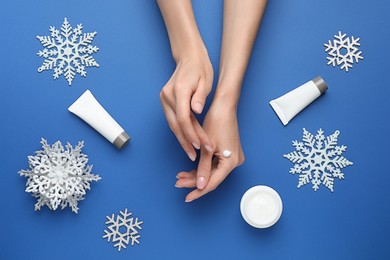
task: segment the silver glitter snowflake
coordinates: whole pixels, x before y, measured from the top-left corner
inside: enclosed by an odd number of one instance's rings
[[[77,73],[86,78],[87,73],[85,69],[87,67],[99,67],[99,65],[91,55],[98,52],[99,48],[91,45],[91,43],[97,32],[87,33],[82,32],[83,27],[80,23],[73,29],[68,22],[66,17],[60,29],[56,29],[54,26],[50,26],[51,36],[36,36],[45,48],[37,53],[38,56],[45,58],[43,64],[38,68],[38,72],[49,70],[54,70],[53,78],[57,79],[63,74],[69,85],[71,85],[75,75]]]
[[[338,35],[334,35],[333,41],[329,40],[328,43],[324,43],[325,48],[325,52],[327,52],[329,56],[327,58],[328,62],[327,65],[333,64],[331,65],[334,67],[339,65],[341,70],[345,69],[347,73],[349,69],[353,67],[352,63],[358,63],[359,59],[363,59],[362,55],[362,51],[359,51],[358,47],[361,46],[359,42],[360,38],[346,37],[346,34],[342,34],[339,30]]]
[[[337,130],[331,135],[325,138],[323,130],[319,129],[316,135],[314,136],[304,128],[303,131],[303,142],[293,141],[292,143],[296,150],[283,156],[295,164],[293,168],[289,169],[291,174],[299,174],[298,188],[311,182],[314,192],[318,190],[321,183],[333,192],[334,178],[344,179],[344,174],[340,171],[343,168],[354,164],[341,155],[346,151],[347,147],[343,145],[338,147],[337,143],[340,132]]]
[[[111,217],[106,215],[107,220],[106,224],[110,226],[105,230],[104,229],[105,235],[102,237],[108,239],[108,242],[112,241],[114,243],[114,247],[118,247],[119,252],[121,248],[125,248],[130,242],[133,247],[134,243],[140,244],[139,240],[140,236],[138,230],[142,229],[141,225],[143,224],[143,221],[139,221],[138,218],[131,217],[132,213],[128,213],[127,207],[124,212],[120,210],[120,215],[115,216],[113,213]]]
[[[60,141],[58,141],[50,147],[46,140],[42,138],[41,142],[43,149],[35,152],[35,156],[28,156],[29,164],[29,170],[20,170],[18,175],[27,177],[26,192],[30,193],[39,200],[35,205],[35,210],[40,210],[42,206],[46,205],[52,210],[56,210],[60,205],[63,210],[67,206],[71,207],[73,212],[78,213],[78,205],[79,200],[83,200],[87,190],[90,190],[90,182],[100,180],[100,176],[91,174],[92,165],[87,165],[89,157],[81,152],[84,143],[80,141],[74,149],[68,142],[64,149]]]

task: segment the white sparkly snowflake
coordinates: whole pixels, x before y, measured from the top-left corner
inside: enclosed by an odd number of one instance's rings
[[[142,229],[141,224],[143,224],[143,221],[139,221],[138,218],[131,217],[132,213],[128,213],[127,207],[124,212],[120,210],[120,215],[115,216],[113,213],[111,217],[107,216],[105,217],[109,220],[105,223],[110,226],[105,230],[104,229],[105,235],[102,237],[108,239],[108,242],[112,241],[114,243],[114,247],[118,247],[118,252],[122,248],[126,248],[130,241],[132,246],[136,243],[138,244],[140,243],[138,239],[140,238],[139,231],[137,231]]]
[[[50,26],[51,36],[36,36],[45,48],[37,53],[38,56],[45,58],[42,66],[38,68],[38,73],[47,70],[54,70],[53,78],[57,79],[63,74],[69,85],[71,85],[75,75],[77,73],[86,78],[87,73],[85,69],[87,67],[99,67],[99,65],[91,55],[98,52],[99,48],[91,45],[91,43],[97,32],[87,33],[82,32],[83,27],[80,23],[73,29],[68,22],[66,17],[60,29],[56,29],[54,26]]]
[[[310,182],[312,183],[314,191],[318,190],[321,183],[333,192],[334,178],[344,179],[344,174],[340,171],[343,168],[354,164],[341,155],[346,151],[347,147],[343,145],[338,147],[337,143],[340,132],[337,130],[332,135],[325,137],[322,129],[317,130],[317,135],[314,136],[304,128],[303,131],[303,142],[293,141],[292,143],[296,150],[283,156],[295,164],[293,168],[289,169],[291,174],[299,174],[298,188]]]
[[[328,62],[327,65],[333,64],[331,65],[334,67],[339,65],[341,70],[345,69],[347,73],[349,69],[353,67],[352,63],[358,63],[359,59],[363,59],[362,52],[357,48],[361,45],[359,42],[360,38],[346,37],[346,34],[342,34],[339,30],[338,35],[334,35],[333,41],[329,40],[328,43],[324,43],[325,48],[325,52],[327,52],[329,56],[327,58]]]
[[[43,149],[35,152],[35,156],[28,156],[29,164],[29,169],[19,171],[20,176],[26,176],[28,179],[26,185],[26,192],[30,193],[39,200],[35,205],[35,210],[40,210],[42,206],[46,205],[52,210],[56,210],[60,205],[63,210],[67,206],[71,207],[73,212],[78,213],[78,201],[83,200],[87,190],[90,190],[90,182],[102,179],[97,175],[91,174],[92,165],[87,165],[89,157],[81,152],[84,143],[80,141],[74,149],[69,143],[64,148],[59,140],[50,147],[46,140],[42,138],[41,142]]]

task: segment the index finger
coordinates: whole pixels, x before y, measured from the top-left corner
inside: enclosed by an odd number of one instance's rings
[[[192,93],[189,91],[184,91],[180,93],[180,94],[176,99],[176,105],[175,110],[178,124],[182,131],[185,137],[196,149],[200,149],[200,141],[192,123],[191,116],[190,102]]]
[[[185,202],[190,202],[201,197],[210,192],[216,189],[226,178],[233,169],[228,164],[224,164],[220,166],[222,167],[217,167],[216,169],[212,171],[209,181],[204,189],[197,189],[190,192],[186,197]]]

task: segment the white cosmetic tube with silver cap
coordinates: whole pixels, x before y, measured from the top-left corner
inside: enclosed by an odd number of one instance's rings
[[[292,118],[294,117],[307,106],[320,96],[325,93],[328,88],[326,82],[319,76],[314,79],[302,85],[280,97],[269,102],[273,109],[283,124],[283,125],[287,125]]]
[[[68,110],[82,119],[91,126],[119,149],[123,148],[130,140],[129,135],[125,131],[111,116],[101,105],[92,94],[88,89],[68,108]]]

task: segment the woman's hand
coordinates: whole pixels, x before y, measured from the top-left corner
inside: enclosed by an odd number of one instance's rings
[[[238,0],[224,0],[224,19],[218,85],[213,102],[207,114],[202,128],[192,113],[201,113],[213,82],[213,70],[205,47],[195,21],[191,0],[157,0],[168,32],[173,57],[177,65],[176,69],[171,78],[162,90],[160,95],[165,115],[170,127],[191,160],[195,161],[196,155],[194,148],[201,148],[200,159],[197,170],[190,172],[182,172],[178,174],[177,187],[197,188],[186,196],[187,203],[215,189],[227,176],[231,171],[244,162],[244,156],[240,141],[237,119],[237,107],[243,79],[267,0],[242,1]],[[225,149],[231,151],[231,156],[227,159],[222,154]]]
[[[229,101],[229,97],[217,97],[217,93],[206,116],[203,127],[213,145],[214,149],[210,152],[202,148],[198,168],[190,172],[180,172],[177,176],[178,179],[175,186],[179,188],[197,188],[188,194],[185,201],[190,202],[216,189],[221,182],[228,176],[230,172],[243,163],[245,159],[240,140],[237,118],[236,105]],[[222,155],[224,150],[232,151],[230,157],[226,158]]]
[[[211,91],[213,80],[213,69],[207,51],[196,24],[191,0],[157,0],[159,6],[167,29],[172,51],[172,56],[176,63],[176,68],[173,74],[160,93],[160,97],[164,112],[169,125],[183,148],[191,160],[196,160],[196,153],[194,148],[199,149],[201,146],[208,150],[212,151],[212,146],[205,133],[198,122],[195,118],[193,112],[200,114],[204,107],[206,98]]]
[[[177,65],[173,74],[160,93],[160,98],[166,118],[170,127],[188,156],[193,162],[196,158],[196,153],[194,148],[199,149],[203,147],[208,151],[212,151],[212,145],[203,129],[195,117],[193,113],[201,114],[205,105],[206,99],[212,88],[213,76],[213,69],[206,51],[199,51],[198,53],[194,52],[184,58],[177,61]]]

